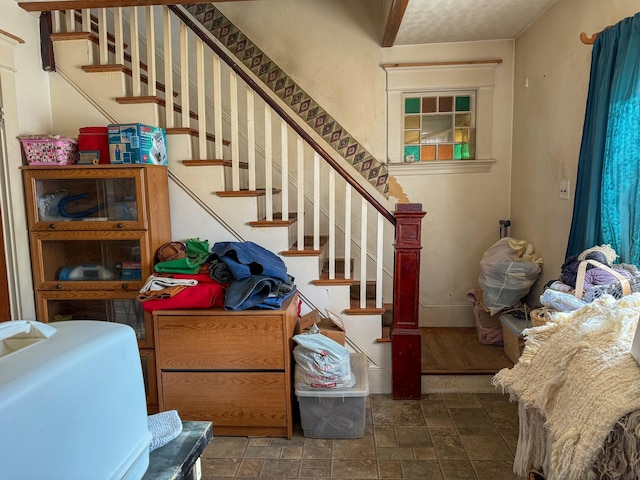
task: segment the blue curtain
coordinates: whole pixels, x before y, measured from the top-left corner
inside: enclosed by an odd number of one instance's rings
[[[638,187],[640,182],[640,13],[600,32],[593,46],[590,80],[578,166],[574,209],[566,256],[575,255],[596,245],[609,244],[620,256],[619,261],[640,265],[640,194]]]

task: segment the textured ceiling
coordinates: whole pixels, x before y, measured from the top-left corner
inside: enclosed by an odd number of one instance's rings
[[[556,0],[409,0],[406,10],[398,31],[394,45],[403,45],[500,39],[513,39],[523,31]]]

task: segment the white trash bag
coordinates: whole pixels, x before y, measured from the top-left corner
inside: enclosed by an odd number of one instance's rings
[[[542,258],[535,256],[532,245],[522,240],[518,240],[508,237],[503,237],[486,250],[480,263],[480,273],[478,283],[483,292],[483,300],[491,315],[495,314],[504,309],[512,307],[527,294],[541,272]]]
[[[298,345],[293,349],[293,355],[296,362],[295,375],[295,389],[300,390],[310,390],[320,388],[350,388],[355,385],[356,379],[351,370],[349,350],[333,340],[320,333],[319,328],[314,324],[307,333],[297,334],[293,338]]]

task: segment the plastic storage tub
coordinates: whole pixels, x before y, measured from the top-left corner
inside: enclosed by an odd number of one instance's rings
[[[351,353],[350,358],[351,369],[356,378],[356,384],[351,388],[325,389],[306,389],[296,388],[295,392],[299,403],[302,429],[305,437],[312,438],[360,438],[364,436],[366,412],[366,401],[369,391],[366,355],[361,353]],[[297,364],[295,368],[300,368]]]
[[[521,332],[526,328],[531,327],[524,319],[519,319],[510,314],[502,314],[500,318],[503,334],[503,346],[505,354],[509,357],[514,364],[517,363],[524,347],[524,339]]]
[[[49,324],[24,321],[11,321],[0,324],[0,434],[1,478],[27,480],[117,479],[136,480],[141,479],[149,466],[149,447],[152,437],[148,429],[145,393],[140,360],[135,333],[129,326],[107,322],[79,320]]]

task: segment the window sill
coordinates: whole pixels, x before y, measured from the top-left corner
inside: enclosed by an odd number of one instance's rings
[[[488,159],[486,160],[470,160],[448,161],[419,162],[397,163],[387,163],[389,173],[394,176],[413,175],[448,174],[471,173],[489,173],[496,159]]]

